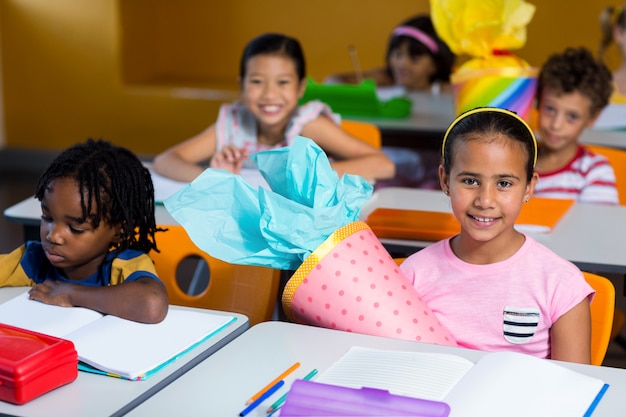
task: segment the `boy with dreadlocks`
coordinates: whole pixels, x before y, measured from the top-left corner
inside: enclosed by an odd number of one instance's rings
[[[41,203],[40,242],[30,241],[9,254],[0,255],[0,286],[31,286],[29,298],[49,304],[64,306],[80,306],[139,322],[154,323],[162,321],[167,314],[168,300],[166,289],[157,277],[153,263],[148,254],[150,250],[157,250],[154,233],[161,230],[156,227],[154,215],[154,190],[149,172],[132,152],[104,141],[91,140],[72,146],[58,156],[40,178],[34,195]]]

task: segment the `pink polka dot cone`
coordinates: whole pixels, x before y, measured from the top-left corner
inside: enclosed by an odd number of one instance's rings
[[[357,221],[338,229],[307,258],[287,283],[282,298],[283,307],[289,318],[298,323],[347,331],[452,346],[457,345],[450,333],[438,321],[428,306],[422,301],[414,288],[404,276],[397,265],[366,223]]]

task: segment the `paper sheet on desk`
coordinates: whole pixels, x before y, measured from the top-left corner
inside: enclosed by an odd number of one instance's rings
[[[161,203],[174,194],[189,184],[189,182],[184,182],[171,179],[163,176],[155,172],[151,169],[150,172],[153,183],[156,203]],[[244,180],[254,188],[262,187],[269,189],[269,186],[259,171],[255,168],[243,169],[240,174]]]
[[[324,151],[312,141],[299,136],[291,146],[259,152],[251,156],[271,189],[253,188],[240,177],[222,170],[207,169],[191,183],[164,202],[168,211],[186,230],[190,237],[198,247],[215,257],[230,263],[265,266],[286,270],[293,270],[335,230],[358,219],[360,208],[371,197],[372,187],[364,178],[353,175],[343,175],[340,179],[332,168]]]

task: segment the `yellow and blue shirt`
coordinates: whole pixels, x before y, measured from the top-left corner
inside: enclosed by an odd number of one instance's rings
[[[64,276],[59,269],[50,264],[43,250],[40,242],[30,241],[8,254],[0,254],[0,287],[17,286],[33,286],[38,283],[50,280],[65,282],[89,286],[104,286],[115,285],[145,277],[161,282],[157,276],[153,261],[146,253],[131,249],[120,251],[111,251],[106,257],[102,265],[96,273],[80,281],[71,280]]]

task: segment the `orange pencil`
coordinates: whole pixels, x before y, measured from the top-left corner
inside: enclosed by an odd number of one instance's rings
[[[260,397],[268,390],[271,388],[281,380],[282,380],[300,366],[300,362],[296,362],[290,367],[270,382],[263,388],[258,392],[251,397],[246,403],[246,406],[250,404]]]

